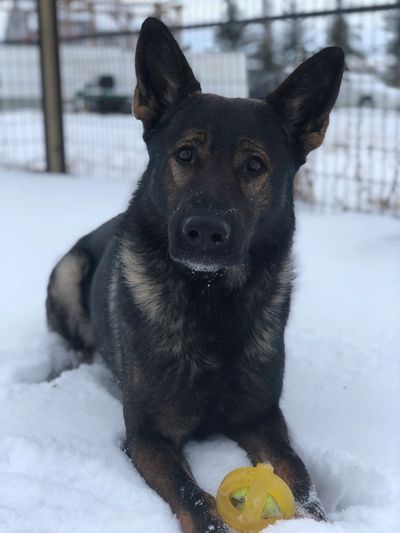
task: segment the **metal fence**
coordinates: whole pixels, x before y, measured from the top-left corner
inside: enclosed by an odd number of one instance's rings
[[[134,77],[134,50],[140,24],[147,15],[161,16],[173,29],[205,91],[230,96],[264,97],[301,61],[324,46],[332,44],[341,45],[346,51],[347,65],[342,88],[323,147],[310,155],[308,162],[295,181],[297,197],[318,206],[365,211],[387,211],[400,215],[400,2],[336,0],[256,0],[252,1],[214,0],[171,2],[121,2],[119,11],[115,11],[116,2],[58,0],[59,47],[66,169],[70,173],[117,179],[137,179],[146,164],[146,154],[141,135],[141,124],[133,119],[129,113]],[[43,117],[37,13],[31,0],[6,1],[0,8],[0,16],[14,12],[14,33],[5,31],[0,47],[0,167],[42,170],[46,168],[45,134]]]

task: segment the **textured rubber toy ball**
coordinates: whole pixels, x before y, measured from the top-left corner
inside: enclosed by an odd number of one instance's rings
[[[280,519],[288,519],[293,517],[295,513],[295,505],[294,498],[289,487],[280,477],[274,474],[271,464],[260,463],[255,467],[245,467],[236,469],[226,476],[219,487],[216,500],[218,513],[229,526],[242,533],[255,533]]]

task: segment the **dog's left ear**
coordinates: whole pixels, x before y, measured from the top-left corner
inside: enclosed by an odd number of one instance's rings
[[[137,44],[135,60],[137,83],[134,96],[133,109],[134,116],[142,121],[145,130],[149,129],[163,118],[181,101],[188,96],[202,90],[178,44],[168,29],[160,20],[150,17],[143,22]]]
[[[274,91],[267,97],[267,101],[279,112],[292,138],[299,143],[304,156],[321,145],[329,122],[329,114],[337,98],[341,82],[344,65],[344,54],[340,47],[328,47],[313,56],[303,63]]]

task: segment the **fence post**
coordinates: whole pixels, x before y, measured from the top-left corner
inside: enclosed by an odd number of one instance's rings
[[[41,66],[42,90],[42,97],[44,117],[47,169],[48,172],[64,173],[66,170],[65,161],[63,127],[61,87],[59,56],[59,49],[57,15],[57,0],[37,0],[37,6],[39,22],[39,39]]]

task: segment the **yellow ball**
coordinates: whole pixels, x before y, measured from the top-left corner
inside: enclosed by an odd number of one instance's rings
[[[260,463],[255,467],[245,467],[236,469],[226,476],[219,487],[216,500],[218,513],[229,526],[242,533],[255,533],[280,519],[288,519],[293,517],[295,513],[295,505],[294,498],[288,486],[280,477],[274,474],[271,464]]]

